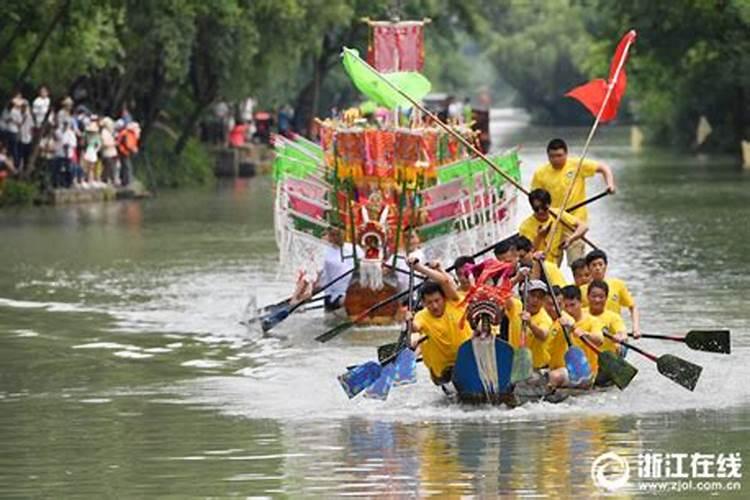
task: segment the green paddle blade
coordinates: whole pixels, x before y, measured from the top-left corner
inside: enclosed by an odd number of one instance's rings
[[[609,351],[602,351],[598,356],[599,369],[609,376],[617,387],[621,390],[627,387],[638,372],[637,369],[622,358]]]
[[[533,373],[533,363],[531,350],[526,347],[515,349],[513,358],[511,374],[511,383],[515,384],[516,383],[531,377]]]
[[[661,356],[657,359],[657,369],[661,374],[686,388],[692,392],[696,385],[702,371],[702,367],[682,359],[673,355],[666,354]]]
[[[730,337],[730,330],[694,330],[687,333],[685,338],[685,342],[691,349],[719,353],[731,354]]]
[[[397,353],[400,346],[398,342],[393,343],[385,344],[378,347],[377,350],[378,361],[382,364],[393,357]]]

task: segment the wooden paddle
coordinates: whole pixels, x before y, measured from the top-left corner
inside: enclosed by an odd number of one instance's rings
[[[644,338],[667,340],[685,343],[690,349],[710,352],[727,354],[731,354],[730,335],[730,330],[691,330],[684,336],[659,335],[655,334],[642,334],[641,337]],[[632,333],[628,335],[633,337]]]
[[[328,342],[349,328],[366,318],[374,311],[394,301],[402,298],[408,294],[409,290],[404,290],[375,304],[367,309],[351,320],[342,323],[328,330],[315,338],[316,341],[323,342]],[[491,251],[499,242],[484,248],[478,252],[472,255],[472,258],[477,258]],[[500,241],[502,242],[509,241],[516,237],[518,233]],[[446,269],[446,272],[452,272],[456,267],[452,265]],[[415,287],[415,291],[421,288],[421,283]]]
[[[275,311],[261,321],[261,326],[264,333],[267,332],[279,324],[300,307],[311,301],[312,297],[298,303],[291,307],[283,307]],[[353,273],[355,268],[353,268],[337,277],[318,289],[316,293],[320,293]]]
[[[696,385],[702,371],[702,367],[673,355],[667,354],[658,357],[632,344],[617,339],[608,333],[603,334],[611,340],[627,347],[656,363],[659,373],[691,391],[693,391]]]
[[[523,319],[521,328],[520,343],[519,347],[514,350],[511,375],[511,383],[515,384],[520,381],[525,380],[531,377],[533,373],[533,359],[531,350],[526,345],[526,334],[528,326],[528,322]],[[524,275],[523,310],[526,311],[528,306],[528,290],[529,282],[528,275]]]

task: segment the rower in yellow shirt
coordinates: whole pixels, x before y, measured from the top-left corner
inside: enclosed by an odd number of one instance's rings
[[[421,289],[421,297],[424,308],[414,315],[412,343],[415,348],[422,336],[427,336],[426,340],[419,345],[424,362],[430,372],[433,382],[439,385],[450,381],[458,349],[465,341],[471,338],[472,334],[468,321],[462,321],[465,311],[452,277],[436,265],[424,266],[414,258],[410,258],[409,263],[417,271],[428,277],[428,281],[423,283]]]
[[[599,280],[593,280],[588,285],[587,289],[588,303],[589,305],[587,311],[593,317],[599,320],[602,325],[602,329],[614,337],[619,340],[627,340],[627,330],[624,322],[619,314],[606,308],[606,304],[609,291],[609,287],[605,281]],[[621,345],[605,337],[602,349],[621,355]]]
[[[521,266],[531,267],[531,271],[529,276],[533,279],[541,279],[541,271],[539,267],[539,263],[542,253],[537,251],[535,254],[531,241],[525,236],[519,234],[516,238],[516,244],[518,260]],[[552,285],[561,287],[567,284],[562,272],[555,262],[544,260],[543,264],[546,275]]]
[[[551,199],[550,192],[542,188],[536,188],[530,192],[528,197],[533,213],[522,222],[519,228],[519,234],[526,237],[531,241],[535,251],[547,252],[549,246],[549,251],[546,255],[546,259],[559,265],[562,263],[563,251],[584,236],[588,229],[587,224],[570,214],[564,213],[561,222],[555,230],[555,234],[550,234],[556,218],[550,213]]]
[[[551,328],[553,336],[549,347],[550,361],[549,384],[556,387],[569,385],[569,378],[564,357],[568,347],[562,328],[567,328],[572,345],[580,347],[584,352],[592,371],[592,378],[581,385],[585,387],[590,386],[594,381],[598,372],[598,355],[582,342],[581,337],[585,336],[594,346],[601,347],[604,342],[601,323],[583,310],[580,290],[572,284],[562,288],[562,298],[563,316],[557,319]]]
[[[531,189],[543,188],[551,194],[551,206],[558,209],[564,200],[567,191],[573,180],[579,162],[578,158],[568,157],[568,147],[564,140],[557,138],[550,141],[547,146],[547,154],[549,162],[543,165],[536,170],[532,178]],[[602,175],[610,193],[616,192],[613,174],[608,166],[591,160],[585,160],[582,165],[580,172],[576,180],[567,205],[571,206],[583,202],[586,198],[586,179],[598,173]],[[584,241],[576,241],[565,250],[568,263],[584,256],[586,248]],[[586,207],[581,207],[571,213],[584,223],[588,223],[588,213]]]
[[[616,278],[606,277],[608,262],[606,253],[600,250],[595,250],[588,253],[586,257],[586,261],[591,275],[592,280],[598,280],[605,281],[608,286],[608,295],[606,305],[606,309],[610,310],[618,314],[622,315],[621,310],[626,307],[630,312],[633,336],[639,338],[641,334],[640,331],[640,313],[633,297],[624,281]],[[588,306],[588,285],[585,285],[580,288],[584,298],[584,305]]]
[[[586,262],[585,258],[579,258],[572,262],[570,266],[571,270],[574,280],[574,284],[580,288],[583,286],[588,284],[591,280],[591,275]],[[585,296],[584,298],[584,304],[585,302]]]
[[[553,322],[543,307],[547,293],[547,287],[543,281],[533,279],[528,281],[528,302],[525,307],[525,309],[521,314],[521,319],[528,324],[527,345],[532,352],[533,366],[534,369],[548,368],[550,356],[548,350],[551,338],[550,331]]]

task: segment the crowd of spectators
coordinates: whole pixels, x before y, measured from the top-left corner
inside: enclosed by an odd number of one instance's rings
[[[0,177],[25,176],[34,168],[41,168],[44,185],[54,188],[72,188],[83,189],[98,188],[106,186],[127,186],[132,181],[133,175],[132,157],[137,153],[140,137],[140,127],[125,108],[117,119],[96,114],[82,104],[76,105],[71,96],[63,97],[57,106],[53,106],[48,89],[42,86],[31,103],[17,92],[0,114]]]

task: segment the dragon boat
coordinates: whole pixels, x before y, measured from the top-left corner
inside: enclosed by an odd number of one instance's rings
[[[419,247],[426,259],[449,263],[459,255],[471,254],[514,233],[517,192],[502,176],[473,155],[460,141],[426,119],[403,98],[388,92],[373,76],[377,70],[360,58],[355,50],[344,48],[342,55],[343,64],[354,85],[372,101],[366,106],[317,122],[317,142],[299,136],[292,138],[274,137],[275,155],[273,170],[275,195],[274,222],[281,269],[313,273],[322,267],[324,253],[330,244],[327,235],[332,228],[338,230],[346,243],[341,247],[342,259],[352,259],[354,269],[343,303],[346,315],[353,319],[375,303],[396,293],[405,286],[401,271],[406,268],[402,258]],[[405,68],[401,65],[397,71],[384,71],[381,76],[391,79],[417,99],[423,98],[431,89],[430,81],[416,71],[422,67]],[[516,150],[488,155],[493,163],[507,175],[520,182],[519,160]],[[391,324],[398,320],[399,305],[394,302],[357,321],[361,324]],[[481,134],[464,123],[451,123],[452,128],[471,143],[479,145]]]

